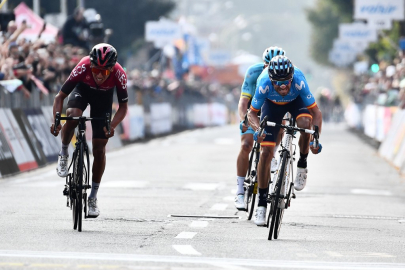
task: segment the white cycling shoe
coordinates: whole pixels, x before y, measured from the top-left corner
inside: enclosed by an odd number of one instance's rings
[[[56,170],[59,177],[66,177],[68,174],[68,160],[69,156],[58,155],[58,162]]]
[[[278,166],[277,159],[273,157],[271,163],[271,173],[274,173],[278,168]]]
[[[256,209],[255,219],[254,223],[258,226],[264,226],[266,223],[266,207],[260,206]]]
[[[242,194],[240,194],[235,197],[235,200],[234,204],[237,209],[241,211],[245,211],[246,209],[246,204],[244,200],[244,195]]]
[[[88,198],[88,216],[91,217],[95,218],[99,216],[100,212],[100,211],[97,205],[97,198]]]
[[[299,168],[298,166],[297,170],[297,174],[296,177],[294,181],[294,189],[298,191],[300,191],[304,189],[306,185],[307,176],[308,170],[307,168]]]

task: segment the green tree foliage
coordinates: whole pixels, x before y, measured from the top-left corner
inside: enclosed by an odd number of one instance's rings
[[[311,38],[311,55],[316,62],[325,65],[329,65],[328,58],[328,54],[333,45],[333,40],[338,37],[338,25],[341,23],[347,23],[352,21],[353,13],[353,1],[351,0],[338,1],[330,0],[317,0],[314,8],[308,9],[306,11],[308,20],[312,24],[313,28]]]

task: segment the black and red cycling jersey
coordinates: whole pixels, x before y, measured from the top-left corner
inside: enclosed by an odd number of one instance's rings
[[[115,86],[117,91],[118,103],[124,103],[128,102],[127,83],[127,78],[126,74],[121,65],[117,62],[114,67],[113,70],[107,79],[101,85],[97,85],[94,79],[90,66],[90,58],[91,57],[87,56],[81,59],[81,60],[72,71],[69,77],[65,82],[60,90],[68,96],[76,87],[82,91],[90,90],[107,91],[112,90]]]

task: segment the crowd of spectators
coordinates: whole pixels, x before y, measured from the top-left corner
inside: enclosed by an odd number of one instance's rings
[[[16,91],[22,91],[25,97],[29,98],[33,91],[48,93],[53,96],[57,93],[72,70],[82,57],[87,56],[91,47],[94,43],[105,42],[105,39],[100,40],[90,34],[95,31],[88,31],[93,26],[97,29],[101,27],[99,18],[88,25],[83,15],[84,9],[78,8],[68,18],[54,42],[44,42],[41,38],[41,32],[36,40],[32,41],[19,37],[28,26],[24,21],[18,28],[14,21],[10,21],[6,31],[2,32],[0,51],[0,83],[4,86],[6,81],[11,82],[13,87],[6,88],[11,92]],[[219,83],[201,80],[191,72],[186,72],[182,78],[177,78],[169,58],[165,60],[163,66],[161,57],[148,70],[140,67],[127,70],[128,82],[128,90],[133,91],[134,95],[133,103],[144,104],[151,100],[176,102],[185,97],[195,102],[202,102],[219,100],[231,103],[236,103],[239,97],[240,91],[239,86],[223,86]],[[46,27],[45,23],[42,32]]]
[[[376,65],[374,66],[375,70],[369,70],[353,77],[350,91],[355,103],[363,105],[373,104],[383,106],[397,106],[403,109],[405,108],[405,53],[401,50],[399,50],[397,55],[391,62],[381,61]]]

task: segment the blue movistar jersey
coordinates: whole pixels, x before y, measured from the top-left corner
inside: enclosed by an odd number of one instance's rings
[[[306,79],[301,70],[294,66],[294,74],[289,93],[284,97],[279,94],[274,88],[272,83],[268,75],[267,68],[262,72],[257,80],[257,85],[253,99],[251,105],[251,109],[256,112],[260,110],[266,98],[276,104],[280,105],[284,105],[295,100],[299,95],[303,101],[305,106],[309,109],[315,107],[316,105],[315,99],[310,90],[307,83]]]
[[[258,63],[251,66],[250,66],[246,72],[243,84],[241,90],[241,97],[245,97],[246,98],[251,99],[255,93],[256,87],[256,83],[259,76],[262,73],[264,65],[263,63]]]

